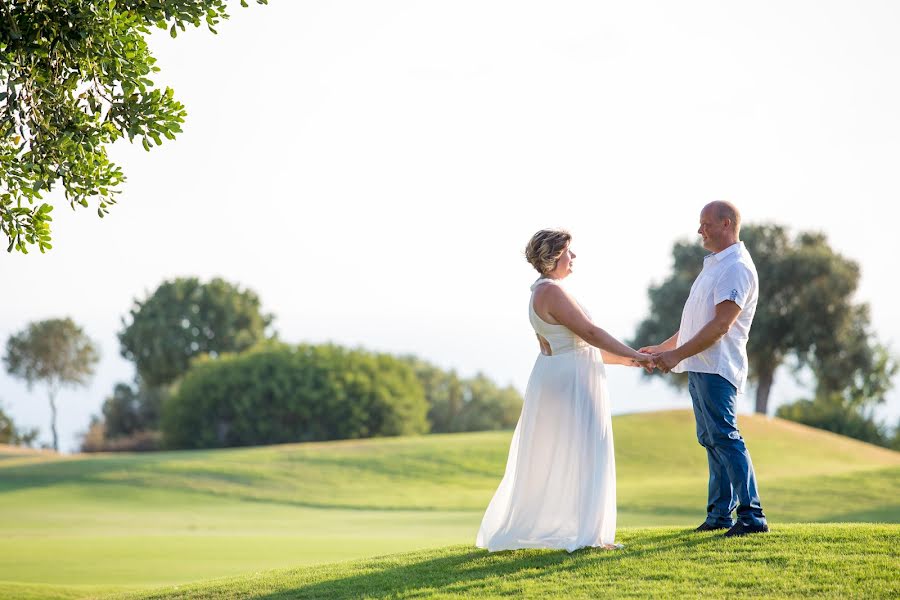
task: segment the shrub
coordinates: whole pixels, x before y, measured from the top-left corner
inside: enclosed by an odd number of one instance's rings
[[[18,428],[10,417],[4,411],[0,405],[0,444],[14,445],[31,447],[34,443],[38,435],[38,429],[23,430]]]
[[[346,349],[333,345],[301,345],[297,347],[268,343],[242,354],[200,359],[191,368],[169,397],[163,401],[161,424],[166,445],[175,448],[209,448],[426,433],[428,429],[426,418],[427,406],[422,388],[410,366],[389,355]]]
[[[445,371],[434,365],[413,356],[407,356],[401,359],[412,367],[424,389],[429,408],[428,417],[431,432],[454,432],[508,429],[514,427],[521,412],[523,400],[518,391],[511,386],[501,388],[483,374],[467,379],[460,378],[455,371]]]
[[[110,437],[106,427],[105,423],[95,418],[92,422],[88,430],[82,437],[81,451],[86,453],[99,452],[137,452],[156,451],[162,449],[162,437],[161,432],[152,430],[138,431],[125,435]]]
[[[858,407],[848,406],[840,401],[839,397],[830,397],[811,400],[800,400],[792,404],[779,407],[776,412],[776,416],[871,443],[883,446],[889,446],[889,438],[879,425],[873,418],[863,413]]]

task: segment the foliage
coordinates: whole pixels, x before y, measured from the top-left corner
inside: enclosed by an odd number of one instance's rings
[[[152,451],[161,449],[162,432],[158,431],[162,400],[167,392],[165,387],[151,388],[138,381],[133,386],[120,382],[115,385],[112,395],[105,400],[102,406],[102,418],[93,417],[88,430],[83,435],[81,448],[83,452]]]
[[[179,384],[176,392],[163,403],[162,428],[167,445],[177,448],[204,448],[425,433],[427,406],[421,386],[409,366],[389,355],[346,349],[332,345],[291,347],[270,342],[242,355],[226,355],[196,363]]]
[[[837,253],[822,234],[804,232],[791,239],[785,227],[770,224],[744,226],[742,237],[757,267],[760,283],[760,298],[747,348],[750,364],[750,380],[757,384],[756,411],[765,414],[776,369],[791,356],[797,368],[809,367],[817,378],[817,395],[841,394],[859,404],[881,402],[891,386],[891,378],[896,371],[896,362],[869,330],[868,306],[852,301],[861,276],[858,264]],[[691,284],[701,270],[705,251],[697,244],[678,242],[673,249],[673,270],[665,281],[649,288],[650,314],[639,326],[632,345],[642,346],[660,343],[678,330],[683,306],[689,294]],[[667,382],[684,386],[687,378],[667,376]]]
[[[874,419],[871,415],[864,414],[858,406],[849,405],[845,403],[839,394],[835,394],[830,397],[800,400],[788,405],[780,406],[776,412],[776,416],[803,424],[861,440],[870,443],[883,446],[890,446],[890,440],[889,435]]]
[[[701,270],[706,251],[698,244],[686,241],[675,242],[672,250],[673,258],[673,271],[662,284],[652,285],[648,290],[650,305],[649,315],[639,324],[634,340],[629,343],[636,348],[660,343],[673,335],[679,328],[684,305],[689,295],[692,284]],[[665,379],[668,383],[682,387],[687,386],[687,374],[669,373]],[[660,376],[660,371],[654,371],[651,376]]]
[[[86,453],[101,452],[143,452],[160,450],[162,446],[162,437],[161,432],[154,430],[137,430],[129,434],[111,435],[108,431],[105,422],[95,416],[91,420],[89,428],[82,436],[81,451]]]
[[[105,430],[113,435],[127,435],[142,428],[140,415],[141,409],[136,392],[129,384],[117,383],[111,396],[106,399],[102,406],[103,419]]]
[[[37,201],[60,185],[71,208],[94,206],[101,217],[107,213],[125,179],[122,170],[108,158],[107,147],[120,138],[139,139],[146,150],[180,133],[186,112],[170,88],[159,89],[150,78],[159,69],[146,41],[153,27],[167,29],[173,37],[188,25],[199,26],[204,23],[215,33],[214,26],[227,17],[226,0],[168,0],[164,2],[140,0],[4,0],[0,5],[0,232],[8,237],[8,248],[27,253],[28,246],[36,244],[42,252],[50,248],[51,204]]]
[[[39,434],[36,428],[24,431],[17,428],[11,417],[4,412],[0,406],[0,444],[4,444],[20,446],[20,445],[31,447]]]
[[[53,319],[31,323],[22,331],[13,335],[8,339],[4,359],[8,373],[24,380],[30,389],[36,383],[43,383],[47,385],[51,409],[51,427],[54,449],[58,450],[58,437],[56,427],[56,395],[62,386],[85,385],[93,375],[95,366],[99,359],[99,351],[93,341],[70,318],[62,319]]]
[[[900,367],[895,356],[883,345],[875,341],[875,334],[870,331],[868,305],[854,306],[848,318],[841,323],[838,331],[829,336],[824,335],[817,343],[814,351],[810,352],[809,363],[817,377],[816,398],[832,398],[848,408],[861,409],[871,405],[884,403],[887,395],[893,386],[893,379]]]
[[[161,410],[162,400],[166,393],[165,387],[150,388],[139,381],[134,386],[123,383],[117,383],[111,396],[106,399],[102,406],[103,419],[106,436],[112,438],[131,435],[143,431],[158,429]]]
[[[266,328],[271,324],[273,316],[260,313],[260,300],[255,292],[216,278],[205,284],[196,278],[178,278],[163,283],[143,301],[136,300],[130,312],[130,319],[119,334],[122,356],[134,362],[139,376],[147,387],[156,387],[171,383],[187,371],[193,358],[205,354],[214,355],[243,351],[264,339]]]
[[[428,417],[431,431],[437,433],[505,429],[514,427],[521,411],[522,398],[512,385],[501,389],[482,373],[470,379],[462,379],[453,371],[446,371],[411,355],[402,359],[412,367],[424,389],[429,408]]]

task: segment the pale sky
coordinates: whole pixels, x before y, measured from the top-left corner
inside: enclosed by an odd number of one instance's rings
[[[522,391],[538,350],[527,319],[528,288],[536,276],[522,256],[526,241],[538,228],[569,227],[579,259],[569,285],[605,330],[628,339],[648,310],[647,287],[668,274],[672,242],[695,236],[699,211],[710,199],[730,199],[742,209],[746,223],[772,222],[825,232],[834,247],[863,266],[858,300],[869,302],[878,335],[900,354],[900,318],[895,311],[900,142],[899,5],[893,2],[735,2],[311,1],[272,0],[270,6],[237,7],[217,35],[193,29],[173,40],[163,31],[150,42],[162,68],[155,81],[172,87],[189,112],[184,134],[151,152],[120,142],[111,152],[129,177],[119,203],[105,220],[57,202],[51,253],[2,256],[4,287],[0,342],[32,320],[71,316],[102,346],[103,358],[91,387],[63,392],[59,404],[62,449],[71,450],[116,381],[130,381],[134,368],[120,356],[116,333],[132,302],[172,276],[222,277],[257,291],[284,341],[337,343],[399,353],[412,353],[468,376],[479,370]],[[690,406],[688,394],[642,382],[636,370],[608,368],[614,412]],[[4,374],[0,376],[0,400],[19,425],[41,427],[43,441],[49,441],[49,410],[43,388],[31,392]],[[773,407],[805,394],[781,371],[772,398]],[[895,422],[900,415],[900,393],[879,414]],[[753,389],[741,402],[745,411],[752,405]]]

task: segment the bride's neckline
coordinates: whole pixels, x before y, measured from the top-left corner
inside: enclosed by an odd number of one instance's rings
[[[557,279],[546,277],[540,277],[533,283],[530,289],[533,291],[539,286],[545,283],[550,283],[556,285],[560,285],[561,281]]]

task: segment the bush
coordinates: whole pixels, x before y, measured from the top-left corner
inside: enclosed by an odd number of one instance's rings
[[[429,406],[428,418],[432,432],[456,432],[506,429],[514,427],[521,412],[523,400],[518,391],[511,386],[501,388],[481,373],[470,379],[462,379],[453,371],[445,371],[412,355],[402,359],[413,368],[425,391],[425,396]]]
[[[268,343],[242,354],[200,359],[192,367],[170,396],[163,401],[161,425],[166,446],[177,448],[209,448],[426,433],[428,429],[426,418],[427,406],[422,388],[410,367],[392,356],[342,348],[334,345],[302,345],[293,347]]]
[[[22,430],[18,429],[10,417],[0,408],[0,443],[11,445],[31,447],[38,436],[38,429]]]
[[[161,432],[151,430],[134,432],[130,434],[110,437],[104,422],[94,418],[87,432],[82,435],[81,451],[86,453],[99,452],[135,452],[156,451],[162,449],[162,437]]]
[[[105,425],[105,437],[109,439],[126,436],[145,431],[158,430],[162,400],[166,393],[167,388],[163,386],[151,387],[139,381],[133,386],[125,383],[116,383],[112,395],[105,400],[102,406],[102,412]]]
[[[847,406],[837,396],[812,400],[800,400],[792,404],[779,407],[776,412],[776,416],[864,441],[869,443],[885,446],[890,446],[890,440],[879,424],[872,417],[865,415],[857,406]]]

